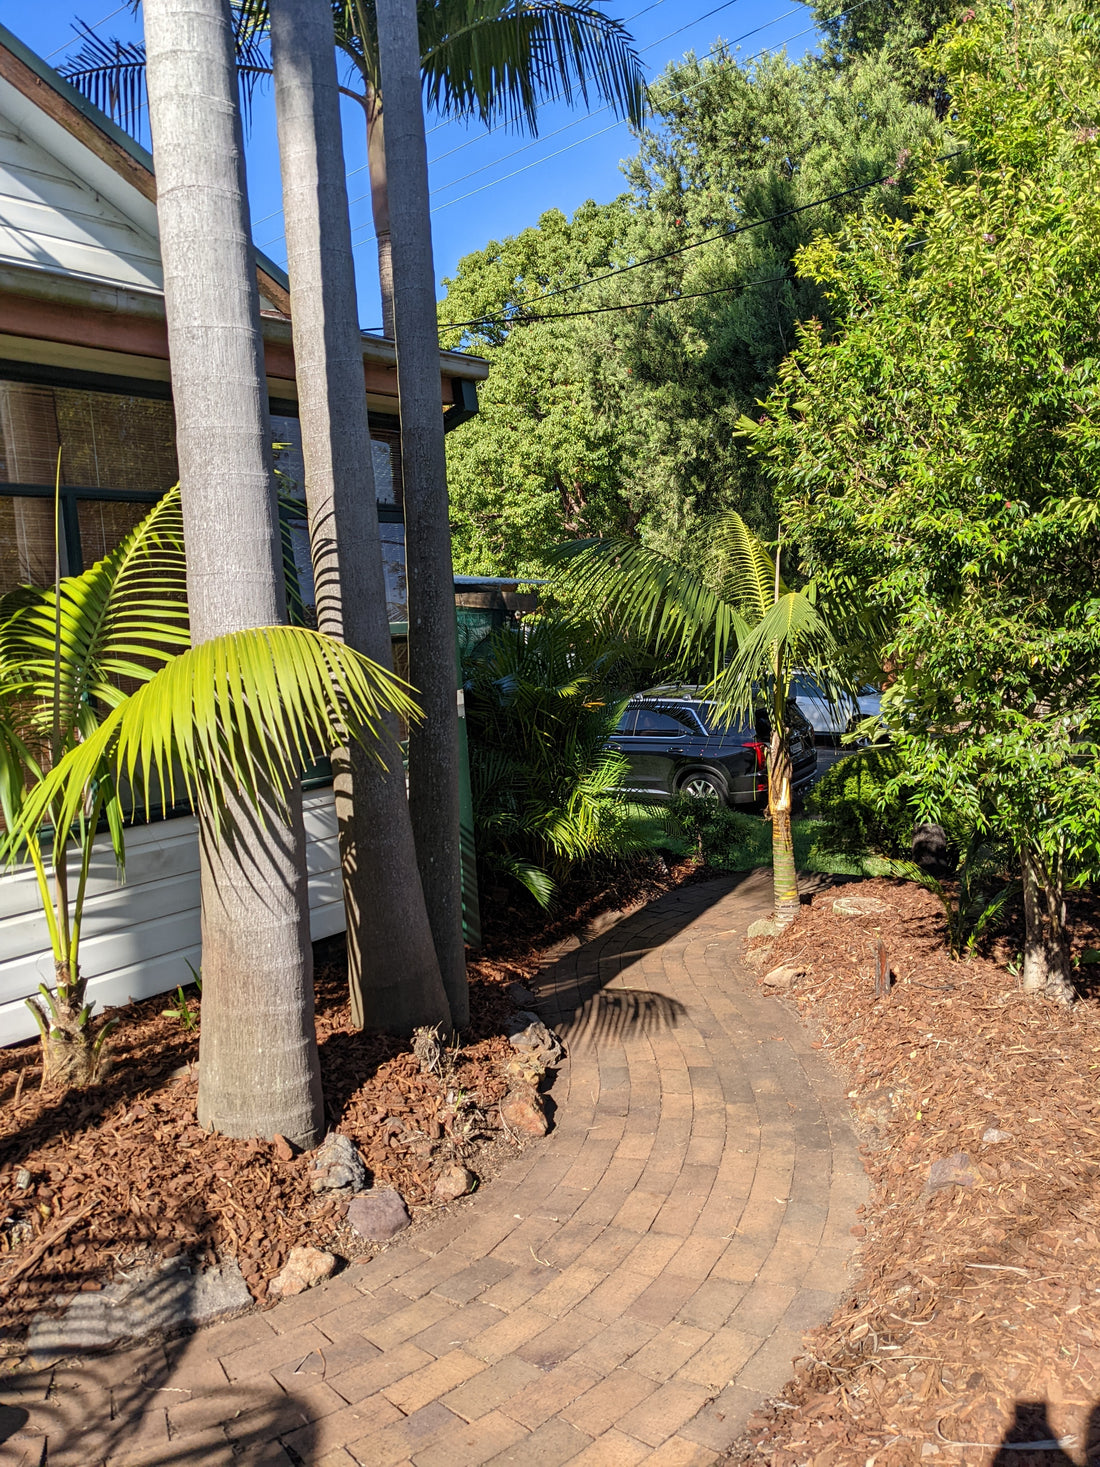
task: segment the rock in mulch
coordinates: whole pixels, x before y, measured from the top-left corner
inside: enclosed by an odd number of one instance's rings
[[[273,1150],[276,1157],[280,1162],[287,1163],[293,1161],[295,1154],[292,1144],[281,1134],[276,1134],[272,1139]]]
[[[467,1168],[456,1162],[442,1168],[433,1186],[432,1195],[433,1201],[442,1204],[452,1202],[472,1191],[477,1182],[476,1176]]]
[[[347,1220],[355,1232],[369,1241],[379,1242],[388,1240],[409,1226],[411,1220],[404,1202],[399,1193],[391,1188],[377,1188],[354,1196],[348,1206]]]
[[[832,910],[839,915],[853,917],[879,915],[889,910],[887,903],[876,898],[867,896],[851,895],[835,899],[832,904]]]
[[[61,1313],[39,1313],[32,1319],[27,1340],[28,1350],[37,1365],[63,1358],[107,1349],[158,1331],[172,1332],[250,1307],[253,1301],[247,1285],[235,1261],[194,1273],[187,1257],[177,1256],[137,1271],[95,1293],[78,1293]]]
[[[955,1186],[972,1188],[978,1179],[969,1154],[961,1151],[935,1161],[930,1167],[924,1190],[929,1193],[943,1188]]]
[[[765,974],[762,981],[765,986],[776,990],[790,989],[799,978],[803,976],[804,970],[794,965],[781,965],[772,969]]]
[[[765,968],[772,959],[772,947],[768,945],[753,949],[744,955],[742,960],[745,965],[751,968]]]
[[[778,925],[773,918],[760,918],[750,924],[747,930],[747,938],[752,939],[758,937],[775,937],[779,930]]]
[[[330,1276],[336,1267],[336,1258],[332,1253],[307,1245],[298,1245],[291,1249],[286,1265],[270,1284],[269,1292],[276,1295],[289,1296],[301,1293]]]
[[[507,992],[512,1001],[522,1008],[528,1008],[536,1002],[536,996],[532,990],[517,980],[508,985]]]
[[[530,1137],[540,1137],[545,1135],[549,1128],[547,1117],[538,1093],[532,1090],[513,1090],[500,1103],[500,1114],[506,1130]]]
[[[347,1136],[332,1132],[317,1149],[313,1156],[311,1185],[314,1192],[319,1193],[326,1190],[358,1192],[365,1188],[368,1182],[367,1170],[353,1142]]]
[[[507,1032],[510,1045],[516,1051],[537,1056],[544,1068],[554,1065],[563,1053],[561,1042],[534,1013],[520,1010],[507,1024]]]
[[[990,1144],[999,1144],[1008,1142],[1014,1139],[1014,1133],[1000,1129],[995,1126],[990,1126],[983,1132],[982,1139],[983,1143]]]

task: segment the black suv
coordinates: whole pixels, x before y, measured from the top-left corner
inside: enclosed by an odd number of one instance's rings
[[[723,724],[718,721],[714,705],[699,697],[696,689],[659,686],[633,698],[618,724],[610,746],[625,756],[630,766],[624,790],[648,799],[668,799],[677,793],[716,798],[727,804],[755,804],[767,798],[767,754],[771,722],[766,709],[757,709],[752,723]],[[816,772],[817,755],[812,728],[793,700],[787,704],[792,764],[792,782],[796,791],[810,784]]]

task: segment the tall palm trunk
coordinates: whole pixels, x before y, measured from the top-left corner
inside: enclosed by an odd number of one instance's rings
[[[270,21],[296,366],[319,627],[392,671],[392,657],[371,453],[343,159],[331,7],[327,0],[272,0]],[[370,750],[357,743],[334,754],[347,935],[352,1016],[356,1025],[407,1034],[420,1025],[449,1024],[450,1019],[416,862],[401,753],[391,729],[383,770]]]
[[[366,91],[367,149],[373,223],[375,228],[382,318],[383,336],[394,339],[394,285],[391,224],[382,99],[368,87]]]
[[[792,769],[786,720],[786,685],[778,659],[775,673],[769,756],[769,808],[772,824],[773,892],[775,922],[781,929],[791,924],[798,912],[800,901],[793,845],[792,823]]]
[[[188,602],[194,643],[231,631],[285,621],[285,601],[259,311],[244,175],[243,146],[228,0],[144,0],[149,109],[157,172],[157,201],[187,557]],[[233,835],[218,843],[209,820],[201,822],[203,993],[198,1114],[201,1125],[235,1136],[283,1135],[303,1146],[314,1145],[322,1130],[322,1105],[316,1040],[301,799],[286,817],[272,804],[258,818],[238,799],[232,802]]]
[[[406,515],[410,679],[424,708],[425,721],[411,730],[409,742],[410,808],[418,861],[436,949],[454,1024],[464,1028],[468,1018],[468,996],[462,927],[459,786],[459,737],[456,694],[456,645],[453,576],[440,389],[440,371],[425,136],[422,107],[416,0],[377,0],[379,62],[386,105],[385,151],[390,194],[395,320]]]

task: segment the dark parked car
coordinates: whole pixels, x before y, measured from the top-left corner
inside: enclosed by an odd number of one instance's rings
[[[610,745],[626,757],[630,767],[624,789],[647,799],[669,799],[679,792],[701,797],[716,797],[726,804],[755,804],[767,799],[767,753],[771,722],[766,709],[757,709],[753,720],[732,724],[719,722],[713,704],[699,697],[696,689],[660,687],[632,699],[616,730]],[[792,699],[788,704],[794,789],[805,788],[815,776],[817,759],[813,730]]]

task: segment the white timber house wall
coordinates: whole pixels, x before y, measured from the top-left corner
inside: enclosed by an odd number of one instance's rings
[[[125,881],[120,884],[108,835],[99,837],[92,865],[80,947],[80,968],[89,981],[88,997],[98,1008],[122,1005],[191,983],[201,964],[198,839],[194,817],[154,821],[127,831]],[[0,877],[0,1046],[36,1036],[37,1030],[24,1001],[43,983],[53,986],[53,960],[33,870],[26,866]],[[333,794],[329,788],[309,792],[304,797],[311,932],[314,941],[345,930]]]

